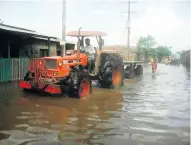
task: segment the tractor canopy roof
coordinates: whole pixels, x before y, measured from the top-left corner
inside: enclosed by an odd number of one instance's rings
[[[80,36],[88,37],[104,36],[108,36],[107,35],[105,32],[97,31],[80,31]],[[71,31],[67,33],[67,36],[76,37],[78,37],[79,35],[79,31]]]
[[[50,56],[46,57],[42,57],[45,59],[58,59],[62,57],[60,56]]]

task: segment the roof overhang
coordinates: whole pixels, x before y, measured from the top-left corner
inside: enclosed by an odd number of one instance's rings
[[[39,37],[49,39],[47,38],[57,39],[58,39],[58,38],[42,34],[38,33],[35,31],[23,28],[13,26],[2,24],[0,24],[0,31],[4,31],[6,33],[14,34],[19,35],[23,35],[31,37],[31,36],[34,37]]]

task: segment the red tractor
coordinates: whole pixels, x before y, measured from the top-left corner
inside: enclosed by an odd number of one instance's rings
[[[102,32],[92,31],[78,31],[73,31],[68,33],[67,36],[78,37],[77,50],[73,50],[65,48],[65,56],[60,56],[44,57],[38,61],[38,65],[30,65],[30,68],[23,81],[20,81],[20,88],[27,90],[36,90],[53,94],[61,94],[66,93],[70,96],[74,96],[79,98],[84,97],[90,96],[92,92],[92,85],[91,87],[92,80],[97,80],[101,88],[120,88],[123,84],[124,74],[123,61],[122,57],[114,52],[105,52],[101,49],[104,42],[101,36],[105,36],[106,34]],[[96,59],[93,64],[91,68],[91,72],[88,71],[88,58],[86,53],[81,51],[80,49],[83,45],[84,37],[96,37],[99,45],[98,51],[95,47],[96,53]],[[68,50],[72,53],[67,53]]]

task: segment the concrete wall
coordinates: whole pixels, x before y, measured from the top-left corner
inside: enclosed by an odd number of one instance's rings
[[[57,54],[57,45],[54,41],[54,44],[53,41],[50,45],[50,56],[56,56]]]

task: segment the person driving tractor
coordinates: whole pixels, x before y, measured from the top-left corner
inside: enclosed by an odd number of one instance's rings
[[[96,50],[95,49],[90,43],[90,39],[88,38],[86,38],[85,41],[86,45],[84,49],[85,53],[87,53],[88,57],[88,70],[90,73],[92,65],[94,63],[95,59]]]

